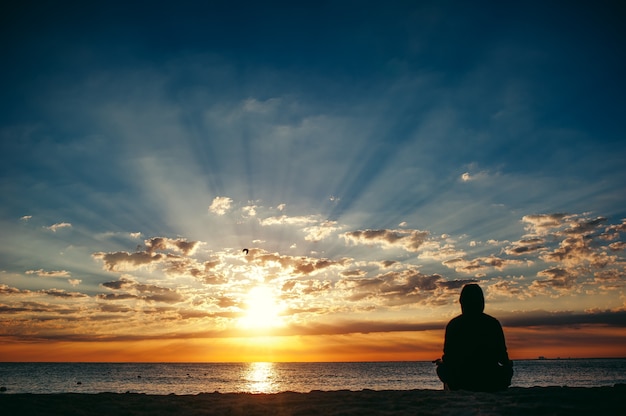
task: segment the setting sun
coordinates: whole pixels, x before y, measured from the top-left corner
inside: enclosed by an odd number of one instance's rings
[[[244,328],[250,329],[269,328],[283,326],[284,323],[280,314],[282,308],[278,302],[271,288],[266,286],[258,286],[253,288],[248,292],[246,302],[247,307],[245,315],[240,319],[240,325]]]

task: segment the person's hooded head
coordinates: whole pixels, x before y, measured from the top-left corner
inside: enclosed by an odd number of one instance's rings
[[[485,303],[483,293],[481,288],[476,284],[468,284],[463,287],[461,292],[460,299],[461,308],[463,314],[479,314],[483,312]]]

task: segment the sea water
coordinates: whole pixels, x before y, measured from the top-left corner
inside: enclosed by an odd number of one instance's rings
[[[103,392],[161,394],[196,394],[204,392],[230,392],[275,393],[284,391],[307,392],[314,390],[388,390],[441,389],[442,385],[435,373],[435,366],[430,362],[352,362],[344,363],[0,363],[0,386],[7,389],[3,394],[20,393],[98,393]],[[569,360],[523,360],[514,362],[513,387],[553,386],[588,387],[611,386],[618,383],[626,383],[626,359],[575,359]]]

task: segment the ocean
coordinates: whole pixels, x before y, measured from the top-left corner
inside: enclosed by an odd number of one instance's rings
[[[435,365],[430,362],[350,362],[346,363],[0,363],[0,386],[7,389],[1,394],[24,393],[98,393],[103,392],[161,394],[196,394],[204,392],[221,392],[275,393],[284,391],[307,392],[314,390],[350,390],[357,391],[365,389],[382,390],[441,389],[442,385],[435,374]],[[610,386],[620,383],[626,383],[626,359],[568,359],[564,360],[522,360],[513,362],[515,371],[512,387],[555,386],[584,387]]]

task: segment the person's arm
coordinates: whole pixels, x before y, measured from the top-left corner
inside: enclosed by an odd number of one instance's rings
[[[458,358],[458,341],[455,339],[458,338],[457,333],[456,326],[454,321],[450,321],[446,327],[444,341],[442,361],[447,362],[454,361],[457,356]]]
[[[503,330],[501,324],[496,320],[497,325],[496,334],[495,344],[497,347],[497,352],[498,362],[504,365],[508,365],[509,359],[505,339]]]

